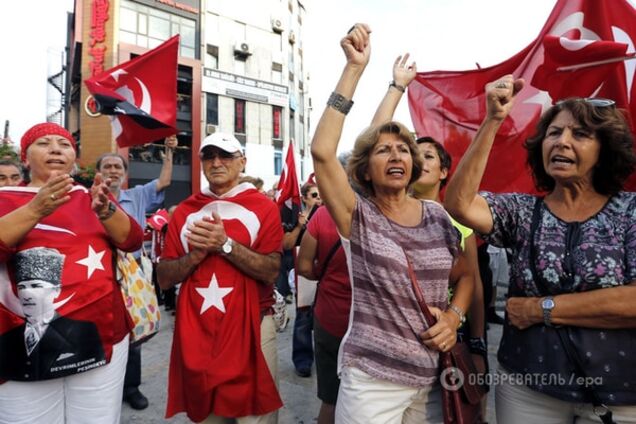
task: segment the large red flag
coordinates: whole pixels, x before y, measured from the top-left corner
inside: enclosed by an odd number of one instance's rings
[[[111,117],[114,137],[120,147],[136,145],[158,140],[176,133],[177,60],[180,36],[176,35],[154,49],[129,61],[119,65],[85,81],[87,88],[95,98],[100,112]]]
[[[301,204],[300,199],[300,193],[294,157],[293,141],[290,140],[288,147],[285,163],[278,185],[275,197],[276,202],[279,206],[279,207],[284,205],[291,210],[294,204],[300,208]]]
[[[455,167],[467,148],[485,115],[484,85],[506,74],[525,79],[527,85],[518,95],[513,110],[500,129],[491,153],[481,188],[499,192],[508,191],[534,192],[534,184],[525,164],[526,152],[522,144],[534,131],[536,123],[542,112],[558,99],[551,98],[550,93],[532,85],[534,73],[544,62],[544,38],[549,35],[574,39],[603,40],[626,44],[628,54],[635,51],[636,27],[636,10],[625,0],[600,1],[594,0],[559,0],[535,41],[513,57],[497,65],[487,68],[469,71],[441,71],[420,73],[409,87],[409,105],[414,126],[419,136],[428,135],[442,142],[452,155]],[[613,98],[619,107],[627,109],[632,116],[632,127],[636,128],[633,120],[636,115],[636,89],[633,84],[636,61],[628,60],[611,70],[599,85],[579,86],[577,95]],[[586,72],[594,72],[600,67],[588,67]],[[560,92],[559,97],[567,97],[568,93]],[[636,186],[632,183],[627,186],[632,189]]]
[[[564,37],[558,37],[549,35],[544,38],[544,62],[535,71],[531,84],[538,89],[547,91],[552,99],[558,99],[575,96],[584,97],[590,96],[589,87],[600,87],[613,70],[623,66],[622,60],[627,49],[627,44],[601,40],[574,40]]]

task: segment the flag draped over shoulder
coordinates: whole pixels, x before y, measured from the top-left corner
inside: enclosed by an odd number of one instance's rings
[[[147,52],[85,81],[86,86],[97,102],[99,111],[105,115],[111,115],[113,135],[120,147],[136,145],[158,140],[176,133],[177,60],[180,36],[176,35],[154,49]]]
[[[179,294],[169,373],[167,418],[184,410],[192,421],[199,422],[211,414],[226,417],[237,417],[266,414],[281,407],[282,403],[274,381],[261,350],[259,294],[259,282],[243,273],[222,255],[209,254],[183,282]],[[189,225],[215,213],[221,217],[227,235],[237,243],[263,255],[279,252],[283,234],[276,206],[250,185],[239,185],[219,199],[207,190],[188,198],[177,207],[169,224],[162,260],[170,260],[182,257],[192,250],[186,239]]]
[[[586,66],[590,62],[601,59],[614,58],[621,54],[628,55],[635,52],[636,28],[636,10],[625,0],[602,1],[590,0],[559,0],[535,41],[511,58],[492,67],[468,71],[440,71],[419,73],[409,87],[408,93],[411,116],[418,136],[430,136],[443,143],[453,158],[453,166],[457,165],[485,116],[485,84],[508,74],[525,79],[527,85],[517,96],[512,111],[498,132],[480,188],[497,192],[535,192],[530,172],[526,167],[526,153],[522,143],[533,134],[540,114],[561,98],[572,96],[590,96],[610,98],[616,101],[618,107],[626,109],[631,117],[632,128],[636,128],[636,89],[634,85],[635,60],[620,61],[610,65]],[[585,43],[577,40],[586,40],[588,45],[581,50],[557,53],[556,48],[583,47]],[[575,71],[556,71],[562,66],[574,67]],[[553,82],[562,78],[569,83],[560,85]],[[630,179],[627,189],[636,188],[634,181]],[[576,72],[576,84],[571,84],[572,73]],[[559,56],[559,62],[555,64],[555,55]]]

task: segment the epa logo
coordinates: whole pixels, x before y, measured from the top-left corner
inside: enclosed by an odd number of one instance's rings
[[[465,377],[462,371],[455,367],[448,367],[443,370],[440,375],[440,382],[442,386],[445,390],[452,391],[457,391],[464,385]]]

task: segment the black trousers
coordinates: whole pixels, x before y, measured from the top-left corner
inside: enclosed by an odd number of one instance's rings
[[[124,394],[136,391],[141,383],[141,345],[130,345],[124,384]]]

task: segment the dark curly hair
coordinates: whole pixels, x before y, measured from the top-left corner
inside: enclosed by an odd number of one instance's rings
[[[393,121],[376,126],[369,127],[359,135],[356,141],[350,158],[347,165],[347,173],[354,186],[354,189],[359,189],[367,195],[375,195],[372,182],[366,179],[365,176],[367,174],[371,152],[379,140],[382,134],[394,134],[407,144],[412,158],[412,170],[411,177],[408,183],[409,187],[420,178],[423,165],[422,160],[418,152],[418,148],[410,131],[403,124]]]
[[[555,180],[547,174],[543,162],[542,145],[549,126],[561,111],[567,110],[582,127],[594,134],[599,141],[601,146],[598,162],[595,166],[593,176],[593,187],[598,193],[606,195],[613,195],[621,191],[625,182],[635,169],[636,165],[636,157],[633,146],[634,139],[627,121],[623,113],[614,106],[594,106],[582,98],[571,98],[559,102],[544,113],[537,124],[536,133],[525,142],[524,146],[528,152],[527,163],[532,172],[536,188],[540,191],[551,192],[555,186]]]
[[[452,159],[450,155],[443,145],[431,137],[426,136],[415,139],[418,146],[425,143],[430,144],[435,148],[439,158],[440,162],[440,169],[445,170],[449,173],[452,166]],[[449,175],[440,182],[440,187],[444,187],[447,183],[449,179]]]

